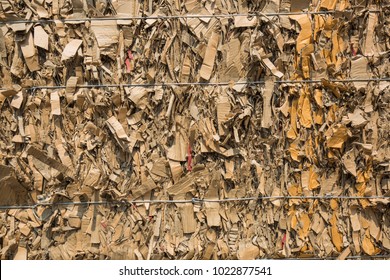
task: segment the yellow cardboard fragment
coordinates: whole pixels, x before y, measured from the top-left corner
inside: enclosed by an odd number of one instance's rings
[[[312,33],[311,22],[309,16],[303,14],[301,15],[295,15],[289,16],[291,19],[297,21],[301,28],[301,30],[296,41],[296,46],[298,54],[302,49],[303,48],[309,44],[310,44],[311,40]]]
[[[376,248],[371,240],[370,234],[368,228],[365,232],[364,237],[362,241],[362,248],[365,253],[371,256],[377,253],[378,252],[378,248]]]
[[[349,137],[349,132],[348,128],[343,125],[337,125],[337,126],[333,128],[331,134],[327,139],[327,146],[330,148],[336,148],[341,149]]]
[[[331,233],[332,241],[338,252],[341,252],[343,245],[342,236],[340,232],[338,231],[337,222],[338,219],[337,218],[336,213],[333,213],[332,217],[330,221],[331,227]]]

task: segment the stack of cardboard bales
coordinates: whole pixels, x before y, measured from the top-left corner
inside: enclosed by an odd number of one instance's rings
[[[389,67],[389,1],[335,0],[204,0],[139,1],[135,0],[26,0],[14,1],[0,0],[0,205],[15,209],[2,209],[0,213],[0,258],[5,259],[244,259],[267,258],[326,258],[385,255],[390,252],[390,145]],[[307,198],[280,198],[285,196],[344,197],[329,199]],[[173,199],[176,203],[160,202]],[[364,196],[377,198],[350,198]]]

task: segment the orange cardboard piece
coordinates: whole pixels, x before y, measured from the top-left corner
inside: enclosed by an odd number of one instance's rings
[[[327,146],[330,148],[336,148],[341,149],[349,137],[349,130],[343,125],[338,125],[332,129],[332,134],[328,137],[327,138]]]
[[[343,245],[342,236],[338,229],[337,224],[338,224],[337,219],[336,213],[333,213],[332,217],[330,221],[331,225],[331,233],[332,241],[338,252],[341,252]]]

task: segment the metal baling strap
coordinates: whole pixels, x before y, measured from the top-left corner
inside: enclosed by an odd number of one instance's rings
[[[260,200],[295,199],[325,200],[336,199],[380,199],[390,199],[390,197],[382,196],[339,196],[325,195],[323,196],[270,196],[248,197],[235,198],[215,199],[208,199],[194,198],[187,200],[133,200],[111,201],[96,201],[74,202],[71,201],[67,202],[45,203],[43,202],[30,205],[0,205],[0,210],[17,209],[34,209],[40,206],[58,206],[81,205],[124,205],[156,203],[166,204],[171,203],[197,203],[212,202],[216,203],[231,202]]]

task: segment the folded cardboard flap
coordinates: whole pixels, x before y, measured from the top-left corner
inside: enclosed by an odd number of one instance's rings
[[[115,138],[122,149],[128,151],[132,152],[131,151],[134,147],[137,141],[135,138],[127,135],[121,123],[117,120],[115,116],[111,116],[106,122],[108,126],[108,127],[115,137]]]
[[[40,70],[40,66],[38,60],[37,52],[35,47],[34,44],[34,40],[32,32],[28,32],[24,40],[20,43],[20,47],[27,65],[29,70],[32,72]]]
[[[61,60],[64,61],[69,60],[67,59],[73,58],[76,54],[78,50],[82,44],[83,41],[79,39],[73,39],[66,45],[62,53],[62,55]]]
[[[361,56],[357,56],[351,60],[351,78],[354,79],[359,80],[364,79],[371,78],[371,71],[369,71],[368,67],[368,61],[366,57]],[[357,81],[353,83],[358,91],[359,90],[363,88],[366,88],[367,84],[367,82],[361,81]]]
[[[102,54],[107,54],[111,52],[111,48],[117,44],[118,42],[119,36],[119,32],[118,25],[116,20],[110,20],[96,21],[96,20],[91,22],[91,29],[93,32],[97,41],[99,47]]]

